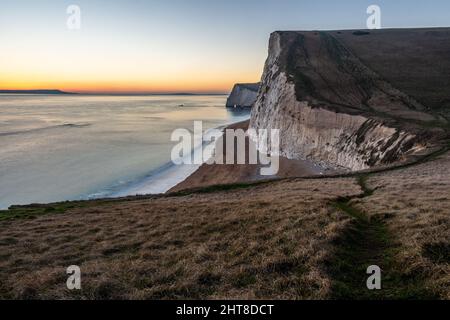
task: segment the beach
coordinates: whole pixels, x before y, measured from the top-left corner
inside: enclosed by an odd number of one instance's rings
[[[330,169],[324,168],[308,160],[303,160],[289,159],[280,155],[279,162],[279,170],[277,174],[272,176],[264,176],[260,174],[260,170],[263,166],[260,164],[248,164],[248,160],[244,165],[235,164],[231,165],[223,164],[214,164],[210,165],[205,163],[192,173],[188,178],[169,190],[169,192],[176,192],[187,189],[203,187],[215,185],[240,183],[251,182],[270,179],[282,178],[305,177],[333,173],[334,171]],[[229,129],[241,129],[245,131],[249,128],[249,120],[228,125],[224,130]],[[223,145],[226,145],[226,137],[223,135]],[[235,144],[235,155],[237,153]],[[248,148],[248,138],[246,142]],[[222,151],[222,156],[225,154]],[[219,140],[217,144],[221,143]]]

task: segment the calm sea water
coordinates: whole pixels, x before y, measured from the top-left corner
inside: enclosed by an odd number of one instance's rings
[[[170,152],[175,143],[169,140],[173,130],[179,128],[193,129],[193,120],[203,120],[205,130],[250,118],[249,111],[225,109],[226,96],[98,96],[76,95],[72,96],[14,95],[0,95],[0,209],[13,204],[26,204],[150,193],[164,192],[187,177],[196,167],[174,167],[170,162]]]

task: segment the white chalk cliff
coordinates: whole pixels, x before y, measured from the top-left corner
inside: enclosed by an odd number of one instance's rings
[[[298,159],[308,159],[325,165],[353,170],[360,170],[401,160],[423,150],[426,143],[422,134],[398,125],[397,118],[426,119],[432,117],[423,111],[425,107],[410,97],[397,90],[365,66],[329,34],[314,32],[276,32],[271,35],[269,47],[269,54],[262,77],[260,90],[252,111],[250,127],[257,129],[280,129],[281,154],[289,158]]]
[[[227,107],[252,107],[256,101],[260,84],[257,83],[252,84],[235,84],[228,98],[226,104]]]

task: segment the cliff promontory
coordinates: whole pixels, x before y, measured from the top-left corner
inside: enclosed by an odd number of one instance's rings
[[[260,91],[252,111],[250,126],[254,128],[280,129],[282,156],[298,159],[308,159],[331,166],[355,170],[360,170],[404,160],[425,152],[443,135],[448,124],[446,102],[448,105],[450,64],[447,57],[440,57],[440,53],[449,51],[450,35],[448,29],[424,29],[420,30],[393,30],[369,32],[362,34],[350,31],[322,32],[275,32],[270,36],[269,55],[265,65]],[[395,44],[409,49],[402,50],[403,55],[395,55]],[[439,66],[427,67],[440,58]],[[425,45],[428,52],[422,52]],[[419,71],[427,69],[426,74]]]
[[[226,103],[226,107],[252,107],[256,100],[258,95],[258,91],[261,83],[249,83],[245,84],[235,84],[228,98]]]

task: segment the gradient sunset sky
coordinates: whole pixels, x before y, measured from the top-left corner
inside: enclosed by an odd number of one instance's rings
[[[165,92],[227,93],[235,82],[255,82],[259,81],[266,56],[269,34],[276,30],[306,30],[359,29],[366,28],[367,6],[378,3],[382,10],[382,24],[383,28],[398,27],[417,27],[450,26],[450,0],[422,1],[400,0],[367,1],[363,0],[330,1],[276,0],[78,0],[67,1],[49,0],[0,0],[0,89],[58,89],[77,92]],[[65,10],[73,3],[81,8],[81,30],[71,31],[66,26],[68,15]]]

